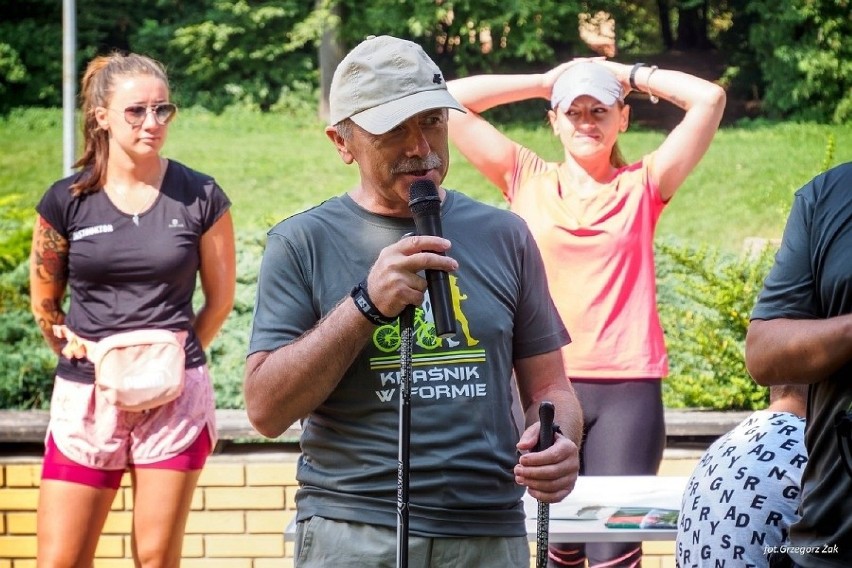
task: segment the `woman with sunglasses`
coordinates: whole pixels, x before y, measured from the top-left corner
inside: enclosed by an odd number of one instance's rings
[[[668,369],[664,339],[656,307],[653,236],[660,214],[707,150],[719,126],[725,104],[725,93],[719,86],[694,76],[641,64],[629,65],[598,59],[566,62],[543,74],[479,75],[448,82],[449,91],[469,110],[449,117],[450,138],[472,165],[501,190],[513,210],[527,221],[543,255],[550,291],[573,341],[563,349],[564,364],[584,411],[584,437],[581,449],[581,475],[656,475],[666,440],[660,381]],[[629,108],[624,98],[632,89],[646,93],[652,100],[663,99],[686,110],[682,121],[653,152],[631,163],[624,160],[618,146],[618,136],[628,128]],[[480,114],[498,105],[539,98],[551,101],[548,117],[551,130],[563,146],[560,161],[548,161],[508,137],[484,119]],[[590,566],[635,567],[642,563],[640,542],[550,546],[550,566],[581,566],[587,557]]]
[[[76,173],[53,184],[39,202],[33,236],[30,271],[32,311],[44,337],[58,357],[37,514],[38,566],[65,567],[92,565],[100,534],[125,471],[129,471],[133,490],[132,553],[137,566],[178,566],[180,559],[184,530],[197,480],[216,439],[214,396],[204,354],[232,309],[235,286],[235,246],[229,199],[213,178],[160,155],[177,108],[169,99],[168,79],[160,63],[138,54],[114,54],[93,59],[85,70],[81,90],[84,148]],[[106,401],[95,385],[93,366],[81,344],[60,340],[53,331],[60,324],[85,339],[96,341],[116,333],[142,329],[165,329],[185,336],[185,384],[181,395],[173,401],[142,412],[123,411]],[[199,275],[203,302],[195,312],[192,300]],[[65,292],[71,294],[66,311]]]

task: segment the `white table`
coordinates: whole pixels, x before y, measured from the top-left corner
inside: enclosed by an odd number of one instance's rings
[[[580,476],[571,494],[560,503],[550,505],[549,541],[553,543],[566,542],[631,542],[676,540],[677,529],[646,528],[610,528],[605,526],[606,519],[620,507],[654,507],[679,510],[683,491],[687,483],[688,477],[652,476]],[[537,513],[537,502],[526,494],[524,498],[524,505],[527,516],[526,525],[530,542],[536,541]],[[578,511],[585,507],[601,507],[593,518],[578,520]]]
[[[564,542],[633,542],[658,540],[675,540],[677,531],[673,529],[651,529],[609,528],[604,525],[609,515],[620,507],[655,507],[679,510],[682,496],[688,477],[652,476],[580,476],[573,492],[560,503],[550,505],[549,541],[553,543]],[[525,494],[524,506],[527,516],[526,525],[529,541],[536,542],[537,512],[537,501]],[[584,520],[567,520],[576,516],[579,509],[591,506],[601,506],[595,518]],[[284,536],[287,541],[293,541],[295,534],[295,518],[286,526]]]

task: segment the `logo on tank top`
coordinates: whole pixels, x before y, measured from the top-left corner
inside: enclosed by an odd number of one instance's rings
[[[460,291],[457,276],[450,274],[449,279],[452,305],[458,329],[455,335],[447,338],[437,337],[428,290],[421,306],[415,308],[413,327],[412,366],[412,396],[424,399],[466,398],[487,396],[487,384],[481,382],[480,365],[486,361],[485,349],[477,348],[479,341],[472,333],[461,303],[469,298]],[[402,341],[399,319],[392,323],[376,327],[372,337],[374,347],[387,355],[370,358],[370,370],[379,371],[382,389],[375,392],[381,401],[390,402],[397,390],[393,387],[399,383],[400,364],[399,351]]]

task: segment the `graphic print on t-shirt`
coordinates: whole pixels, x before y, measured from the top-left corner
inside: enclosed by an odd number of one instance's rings
[[[432,309],[428,291],[425,295],[423,304],[415,309],[413,327],[414,344],[412,348],[412,397],[436,400],[463,397],[487,397],[486,385],[480,374],[480,365],[486,361],[486,350],[474,348],[479,342],[472,333],[461,304],[468,297],[462,293],[456,275],[449,275],[452,305],[458,329],[454,336],[442,338],[436,336]],[[376,349],[389,355],[370,357],[370,369],[379,372],[381,386],[375,393],[381,401],[388,402],[393,400],[400,377],[399,349],[402,337],[398,318],[393,323],[376,327],[372,339]]]

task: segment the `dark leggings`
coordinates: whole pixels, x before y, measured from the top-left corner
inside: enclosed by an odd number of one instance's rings
[[[657,475],[665,444],[665,426],[661,392],[661,379],[625,380],[588,380],[572,379],[584,416],[584,430],[580,458],[580,475]],[[552,568],[583,567],[583,560],[587,559],[590,567],[600,566],[626,568],[641,566],[641,543],[603,543],[569,544],[550,545],[548,566]]]

